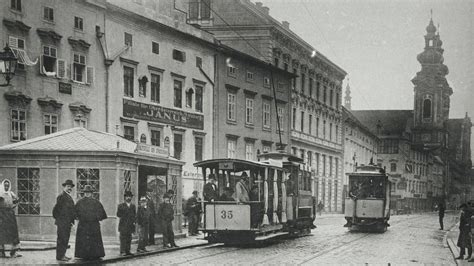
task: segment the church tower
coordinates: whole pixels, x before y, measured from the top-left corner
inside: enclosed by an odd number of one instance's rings
[[[351,90],[349,84],[349,80],[346,86],[344,101],[344,105],[347,110],[351,110],[351,101],[352,97],[350,96],[351,92]]]
[[[446,124],[449,117],[450,97],[453,92],[445,77],[448,73],[448,67],[442,63],[444,62],[442,43],[439,33],[433,23],[432,17],[429,24],[426,28],[425,43],[424,51],[417,56],[417,59],[421,65],[421,69],[412,80],[414,87],[414,116],[413,141],[425,148],[437,148],[446,146],[445,138],[446,136]]]

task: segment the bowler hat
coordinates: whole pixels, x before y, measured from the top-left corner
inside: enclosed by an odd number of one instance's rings
[[[83,190],[83,192],[93,192],[94,191],[91,185],[86,185]]]
[[[127,190],[126,192],[125,190],[124,197],[130,196],[128,197],[133,197],[133,193],[131,191]]]
[[[75,185],[72,180],[69,179],[65,181],[62,185],[63,186],[69,185],[73,187],[75,186]]]
[[[198,193],[199,192],[195,190],[191,193],[197,195]]]
[[[241,174],[241,178],[248,178],[248,176],[246,172],[244,172]]]

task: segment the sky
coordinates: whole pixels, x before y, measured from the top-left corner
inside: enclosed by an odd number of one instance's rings
[[[343,85],[344,91],[347,83],[351,86],[352,109],[359,110],[382,109],[413,109],[414,100],[412,79],[422,67],[415,57],[424,50],[424,37],[431,16],[436,27],[440,26],[439,31],[444,50],[444,62],[450,71],[446,77],[453,90],[451,98],[450,118],[463,118],[467,112],[474,123],[474,0],[257,0],[270,8],[270,15],[278,21],[289,21],[290,29],[348,73]],[[474,131],[471,140],[471,147],[474,147]]]

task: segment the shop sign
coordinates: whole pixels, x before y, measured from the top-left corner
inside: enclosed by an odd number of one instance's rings
[[[195,179],[202,179],[202,174],[198,173],[189,172],[187,171],[183,171],[183,177],[187,177]]]
[[[167,108],[160,106],[137,102],[132,100],[127,99],[123,99],[123,115],[124,117],[150,121],[179,126],[203,130],[204,128],[204,116],[200,114],[189,113],[184,111]]]
[[[159,147],[142,143],[138,143],[136,149],[137,152],[140,153],[157,156],[168,156],[168,149],[166,149]]]
[[[62,93],[68,94],[72,94],[72,84],[69,83],[59,82],[59,92]]]

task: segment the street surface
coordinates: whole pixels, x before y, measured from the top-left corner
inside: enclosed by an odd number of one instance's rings
[[[194,248],[135,259],[118,263],[127,265],[162,264],[207,265],[211,264],[218,265],[224,264],[229,265],[290,265],[299,264],[304,265],[327,264],[416,264],[455,265],[452,253],[443,241],[446,231],[439,230],[438,218],[437,213],[392,216],[390,222],[391,226],[386,233],[372,233],[350,232],[342,226],[345,222],[341,215],[318,218],[316,224],[318,228],[314,229],[311,235],[295,239],[280,240],[258,247],[230,247],[217,244],[210,246]],[[455,215],[449,213],[445,218],[445,229],[452,227],[456,221]]]

